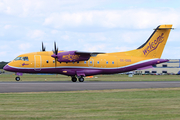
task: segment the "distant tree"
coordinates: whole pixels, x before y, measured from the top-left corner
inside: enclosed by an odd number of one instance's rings
[[[0,61],[0,69],[4,69],[2,68],[7,64],[9,63],[7,62],[2,61],[1,63]]]

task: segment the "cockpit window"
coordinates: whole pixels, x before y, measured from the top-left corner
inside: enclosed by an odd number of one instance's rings
[[[25,61],[29,61],[28,57],[23,57],[22,60]]]
[[[17,61],[18,60],[29,61],[28,57],[18,57],[13,60]]]
[[[13,60],[21,60],[22,58],[23,57],[18,57]]]

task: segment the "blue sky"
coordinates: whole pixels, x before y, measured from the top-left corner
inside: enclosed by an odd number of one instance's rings
[[[134,0],[91,0],[89,1],[81,0],[13,0],[0,0],[0,61],[10,61],[19,55],[25,53],[40,51],[42,41],[44,42],[47,51],[52,51],[54,41],[57,42],[59,50],[74,50],[87,51],[110,52],[125,51],[135,49],[144,43],[149,37],[153,31],[154,28],[161,24],[172,24],[175,29],[171,31],[169,38],[163,53],[162,58],[173,59],[180,59],[180,33],[180,1],[176,0]]]

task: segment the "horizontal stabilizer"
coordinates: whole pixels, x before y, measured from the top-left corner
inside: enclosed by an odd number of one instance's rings
[[[151,64],[150,66],[142,67],[143,68],[139,68],[136,70],[141,70],[153,68],[153,66]]]

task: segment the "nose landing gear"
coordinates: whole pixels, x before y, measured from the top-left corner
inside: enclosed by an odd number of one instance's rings
[[[20,81],[20,77],[19,76],[15,78],[16,81]]]
[[[23,75],[23,73],[16,72],[18,73],[16,73],[17,77],[15,79],[16,81],[20,81],[20,77],[18,77]]]

